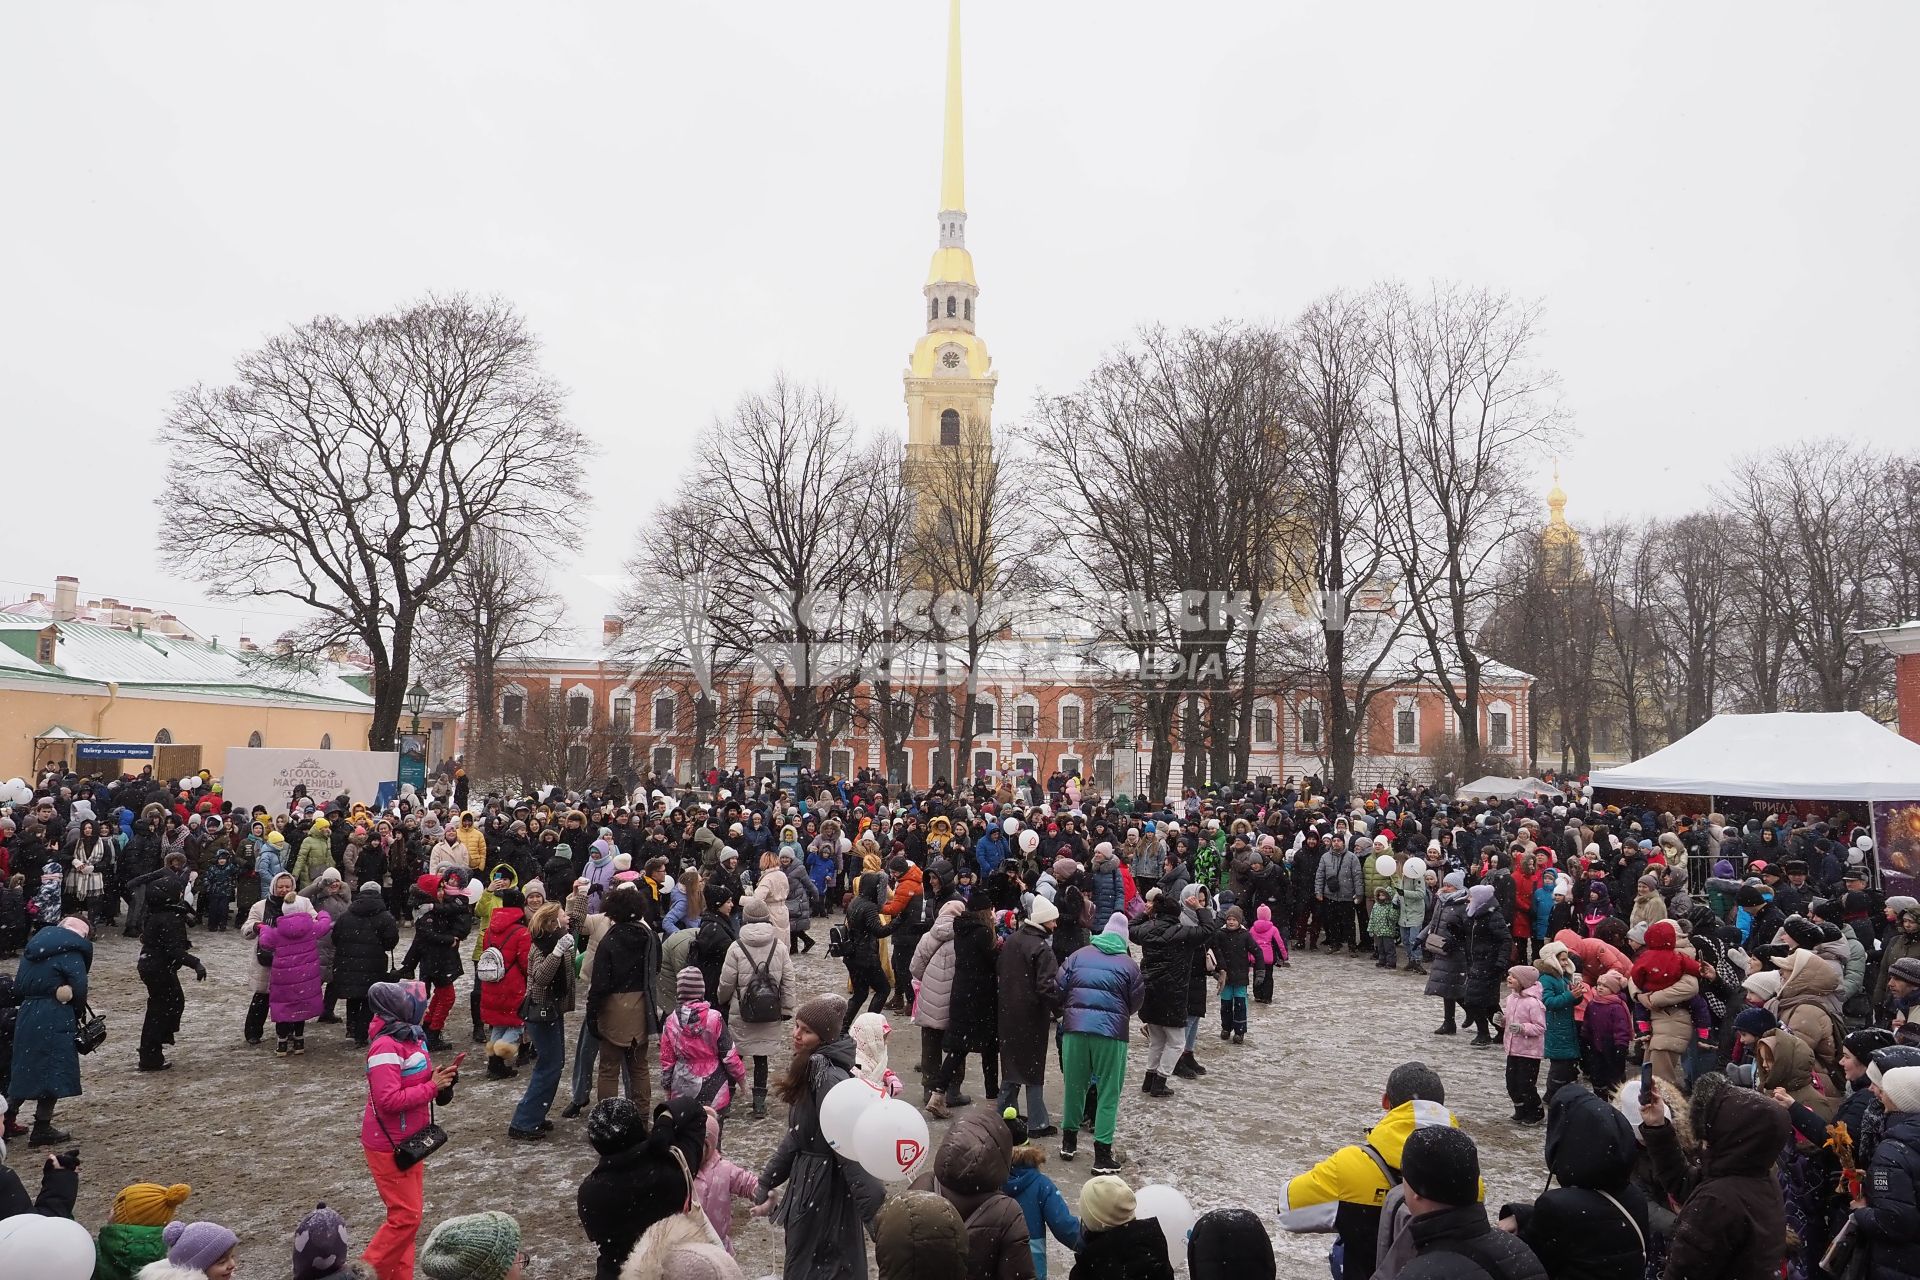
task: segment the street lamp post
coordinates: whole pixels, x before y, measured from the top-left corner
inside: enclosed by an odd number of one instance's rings
[[[421,716],[426,706],[428,694],[422,682],[416,681],[406,693],[405,699],[406,705],[411,715],[411,732],[415,735],[419,734]]]

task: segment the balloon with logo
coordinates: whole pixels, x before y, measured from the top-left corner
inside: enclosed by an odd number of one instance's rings
[[[832,1150],[850,1158],[858,1158],[854,1138],[857,1121],[883,1097],[881,1090],[864,1079],[852,1077],[831,1088],[820,1104],[819,1125],[823,1136]]]
[[[1871,836],[1863,833],[1856,838],[1854,846],[1863,852],[1872,851],[1874,843]]]
[[[12,1216],[0,1221],[0,1275],[25,1277],[30,1275],[39,1280],[90,1280],[96,1264],[95,1246],[87,1230],[71,1219],[50,1217],[29,1213]]]
[[[868,1172],[886,1182],[907,1182],[919,1173],[931,1154],[930,1134],[923,1114],[909,1103],[896,1098],[887,1098],[861,1112],[853,1136],[853,1154]]]
[[[1153,1218],[1159,1222],[1170,1255],[1185,1258],[1187,1237],[1196,1220],[1196,1214],[1187,1198],[1175,1188],[1165,1184],[1152,1184],[1135,1191],[1135,1217],[1139,1219]]]
[[[1026,853],[1031,854],[1037,850],[1040,842],[1039,833],[1030,828],[1020,832],[1018,839],[1020,849]]]

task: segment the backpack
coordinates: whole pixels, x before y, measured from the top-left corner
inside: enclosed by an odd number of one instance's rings
[[[488,983],[501,981],[506,975],[506,963],[503,953],[496,947],[488,946],[482,952],[475,965],[475,974],[478,981]]]
[[[738,998],[740,1018],[749,1023],[768,1023],[781,1021],[781,991],[770,975],[771,950],[765,964],[756,964],[743,946],[750,968],[749,977]]]
[[[849,954],[850,944],[848,929],[843,925],[834,925],[829,929],[828,955],[834,957],[844,957]]]

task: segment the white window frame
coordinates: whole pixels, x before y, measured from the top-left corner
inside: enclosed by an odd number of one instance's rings
[[[1403,695],[1395,700],[1391,725],[1392,751],[1396,754],[1414,754],[1418,752],[1421,739],[1421,719],[1419,699],[1411,695]],[[1401,715],[1410,713],[1412,717],[1412,737],[1410,742],[1403,742],[1400,733]]]
[[[1326,750],[1326,719],[1324,709],[1316,698],[1305,698],[1295,705],[1294,736],[1297,747],[1303,753],[1321,754]],[[1309,740],[1305,732],[1308,712],[1313,715],[1318,733],[1313,740]]]
[[[851,778],[854,774],[854,753],[850,748],[831,747],[828,753],[830,774],[843,778]]]
[[[583,683],[577,683],[564,691],[563,704],[566,728],[570,731],[591,730],[594,718],[594,695],[591,687]],[[584,699],[587,707],[584,726],[573,724],[572,704],[579,699]]]
[[[677,755],[676,748],[667,744],[657,744],[650,749],[648,754],[649,770],[657,776],[677,777]],[[659,754],[663,751],[667,753],[668,768],[664,772],[658,767]]]
[[[1279,720],[1277,709],[1271,699],[1257,699],[1253,707],[1252,744],[1257,747],[1271,747],[1276,745],[1279,732]],[[1266,718],[1266,735],[1262,737],[1261,728],[1263,714]]]
[[[1081,756],[1070,754],[1063,754],[1057,759],[1056,767],[1060,772],[1068,777],[1084,773],[1085,765],[1085,759]]]
[[[632,733],[635,701],[632,691],[628,690],[615,694],[610,703],[610,729],[616,733]]]
[[[1086,707],[1083,699],[1074,693],[1060,696],[1056,705],[1056,720],[1061,740],[1068,742],[1077,742],[1082,740],[1087,727]],[[1077,723],[1070,732],[1067,722],[1067,713],[1069,709],[1073,710]]]
[[[528,698],[526,689],[518,684],[509,684],[499,691],[498,723],[504,728],[520,729],[525,727]],[[507,701],[508,697],[518,697],[520,701],[520,709],[518,724],[509,724],[506,717]]]
[[[989,735],[997,735],[1002,729],[999,704],[996,698],[988,694],[977,694],[974,699],[973,710],[975,719],[973,736],[977,739]],[[983,728],[979,727],[979,718],[983,707],[987,712],[990,722]]]
[[[1488,751],[1503,754],[1513,754],[1516,741],[1514,709],[1505,699],[1491,701],[1486,706],[1487,732],[1486,738]],[[1506,717],[1506,742],[1495,745],[1492,737],[1493,717],[1497,714]]]
[[[1015,755],[1012,760],[1012,766],[1015,772],[1016,776],[1022,774],[1037,775],[1038,767],[1038,759],[1030,753],[1021,753]]]
[[[649,724],[653,733],[672,732],[677,724],[678,700],[671,692],[655,692],[649,699]],[[661,727],[661,707],[665,703],[667,726]]]
[[[1023,694],[1016,698],[1012,709],[1013,715],[1012,732],[1016,738],[1031,739],[1041,736],[1043,724],[1038,699],[1030,694]],[[1023,713],[1027,722],[1022,726]]]

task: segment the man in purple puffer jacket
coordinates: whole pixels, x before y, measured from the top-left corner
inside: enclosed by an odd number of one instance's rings
[[[1098,1093],[1094,1119],[1095,1145],[1094,1174],[1117,1174],[1120,1170],[1112,1148],[1125,1069],[1130,1019],[1141,1007],[1146,992],[1142,974],[1128,950],[1128,922],[1123,912],[1115,911],[1088,945],[1074,952],[1061,967],[1058,980],[1065,999],[1064,1032],[1061,1048],[1066,1116],[1062,1122],[1061,1157],[1070,1161],[1076,1153],[1077,1133],[1085,1117],[1087,1088],[1091,1078]]]

